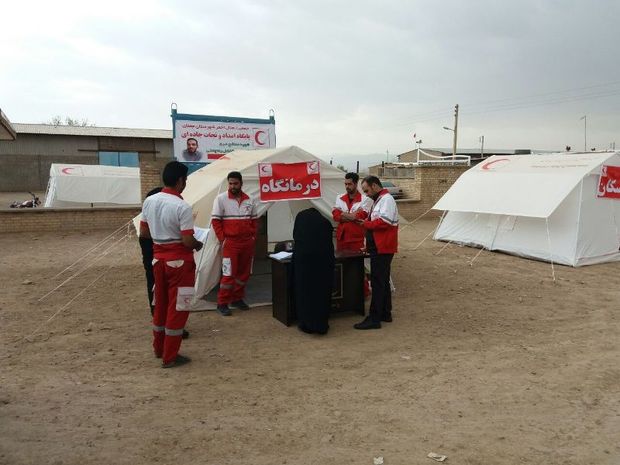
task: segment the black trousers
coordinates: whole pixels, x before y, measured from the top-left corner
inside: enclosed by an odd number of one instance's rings
[[[139,238],[139,241],[142,253],[142,257],[143,265],[145,271],[147,286],[147,291],[151,315],[153,315],[154,311],[153,298],[154,276],[152,263],[153,259],[153,243],[151,239]]]
[[[390,316],[392,308],[390,282],[391,263],[393,258],[393,254],[379,254],[370,256],[371,266],[371,280],[372,294],[369,315],[374,322],[380,322],[382,318]]]

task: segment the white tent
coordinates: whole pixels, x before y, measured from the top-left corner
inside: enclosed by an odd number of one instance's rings
[[[344,191],[344,173],[338,169],[296,146],[275,149],[240,151],[234,151],[188,176],[187,186],[183,193],[183,198],[192,205],[195,218],[195,225],[202,228],[208,228],[210,224],[212,208],[215,197],[228,189],[227,174],[231,171],[240,171],[243,178],[243,191],[253,198],[259,198],[258,181],[258,163],[290,163],[310,161],[319,161],[321,177],[321,198],[308,200],[273,202],[260,204],[258,213],[262,216],[269,208],[268,223],[268,241],[272,243],[292,239],[292,231],[295,217],[298,212],[307,208],[315,207],[327,218],[331,220],[331,213],[336,197]],[[208,234],[203,250],[195,254],[197,269],[195,292],[195,300],[209,292],[219,281],[221,263],[219,245],[214,234]]]
[[[579,266],[620,260],[620,199],[596,197],[602,166],[620,166],[620,152],[592,152],[588,153],[560,153],[541,155],[528,155],[494,156],[465,172],[433,208],[446,211],[433,239],[480,247],[572,266]]]
[[[96,206],[137,205],[141,204],[139,168],[98,165],[59,164],[53,163],[50,169],[50,175],[45,200],[44,207],[73,207]]]

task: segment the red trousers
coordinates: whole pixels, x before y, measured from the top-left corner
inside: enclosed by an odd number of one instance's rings
[[[189,311],[177,311],[177,296],[180,288],[193,288],[195,280],[195,264],[193,260],[162,260],[157,261],[153,266],[155,285],[154,293],[155,301],[153,319],[153,346],[156,357],[162,357],[163,363],[169,363],[176,359],[181,345],[183,330],[188,317]]]
[[[217,299],[219,305],[228,304],[244,298],[245,294],[245,287],[251,273],[254,251],[254,241],[252,240],[243,242],[226,239],[223,246],[222,255],[222,275]]]

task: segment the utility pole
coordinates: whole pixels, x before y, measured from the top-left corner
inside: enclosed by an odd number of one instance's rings
[[[585,115],[579,120],[584,120],[584,152],[587,152],[587,115]]]
[[[481,158],[485,157],[484,156],[484,135],[480,136],[479,140],[481,143]]]
[[[455,106],[454,122],[453,137],[453,157],[452,155],[453,160],[455,159],[457,150],[457,138],[458,122],[458,118],[459,106],[457,103]]]

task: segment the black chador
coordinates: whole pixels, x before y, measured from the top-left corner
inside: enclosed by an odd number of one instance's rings
[[[299,328],[305,332],[323,334],[327,332],[333,282],[334,266],[335,262],[333,240],[333,226],[315,207],[300,211],[295,220],[293,235],[294,240],[293,263],[293,274],[295,302]]]

